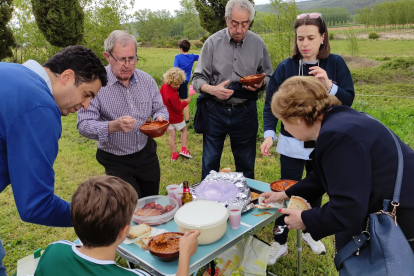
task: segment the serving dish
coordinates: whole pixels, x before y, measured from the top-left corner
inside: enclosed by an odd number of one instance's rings
[[[141,132],[150,137],[153,138],[159,137],[163,135],[167,129],[169,125],[169,121],[165,120],[161,122],[158,121],[154,121],[150,122],[146,121],[139,129]]]
[[[178,209],[178,204],[176,199],[167,196],[159,195],[151,196],[142,198],[138,200],[137,206],[132,218],[133,221],[138,224],[146,223],[148,225],[158,225],[170,221],[174,216]],[[151,216],[144,216],[136,215],[138,209],[143,207],[148,204],[152,203],[153,201],[156,206],[158,204],[165,207],[169,204],[172,208],[171,210],[165,213],[159,215]]]
[[[240,82],[244,85],[246,86],[250,86],[252,87],[257,84],[260,84],[263,80],[265,78],[265,74],[255,74],[257,75],[252,75],[244,77],[245,78],[240,78]]]
[[[298,182],[294,180],[288,180],[284,179],[286,180],[279,180],[271,183],[270,186],[271,190],[275,192],[282,192],[286,190]]]
[[[177,260],[179,257],[179,250],[178,246],[179,242],[179,239],[169,239],[168,244],[162,245],[164,244],[158,244],[154,241],[161,235],[165,235],[164,236],[169,238],[175,236],[183,236],[184,234],[180,232],[166,232],[168,233],[163,233],[155,236],[151,238],[151,239],[148,243],[148,251],[153,255],[158,258],[162,261],[167,262],[171,262]],[[167,245],[168,246],[173,246],[177,248],[174,250],[168,251]],[[160,250],[157,249],[162,249]]]
[[[184,205],[176,212],[174,219],[180,232],[196,230],[200,231],[200,235],[198,237],[198,244],[200,245],[213,243],[221,238],[225,234],[227,227],[227,222],[229,215],[228,211],[223,204],[216,202],[204,200],[190,202]]]

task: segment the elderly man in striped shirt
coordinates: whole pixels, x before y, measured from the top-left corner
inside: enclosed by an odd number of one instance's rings
[[[116,30],[111,33],[104,43],[105,49],[104,55],[109,64],[106,68],[108,76],[108,85],[99,91],[98,96],[93,99],[88,109],[82,109],[78,111],[78,130],[81,135],[99,142],[96,157],[98,162],[104,166],[106,174],[119,177],[132,185],[137,192],[140,198],[152,195],[157,195],[159,191],[160,173],[159,161],[156,151],[157,145],[155,141],[142,133],[139,128],[150,116],[158,121],[168,120],[168,110],[164,105],[155,80],[148,74],[134,67],[138,59],[137,54],[137,42],[135,37],[124,31]]]

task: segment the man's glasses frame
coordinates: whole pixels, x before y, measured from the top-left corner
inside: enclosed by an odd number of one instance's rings
[[[323,14],[314,12],[312,13],[304,13],[297,15],[297,19],[302,19],[308,16],[310,18],[315,19],[320,18],[320,20],[321,20],[324,27],[326,30],[326,24],[323,19],[322,16],[322,15]]]
[[[113,56],[111,52],[109,52],[109,55],[117,62],[119,62],[125,65],[129,62],[129,64],[135,64],[139,59],[137,55],[135,55],[135,59],[127,59],[125,58],[117,59]]]
[[[250,23],[249,19],[248,21],[239,22],[234,20],[229,21],[231,22],[232,27],[237,28],[241,25],[242,28],[246,28]]]

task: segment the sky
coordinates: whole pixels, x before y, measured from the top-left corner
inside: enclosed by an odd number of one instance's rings
[[[135,11],[141,9],[149,9],[153,11],[165,9],[170,11],[171,14],[174,14],[174,10],[177,10],[181,8],[179,2],[180,4],[180,0],[138,0],[140,1],[135,1],[134,9]],[[255,0],[255,5],[268,4],[270,0]]]

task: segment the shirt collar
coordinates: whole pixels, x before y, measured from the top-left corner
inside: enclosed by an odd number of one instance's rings
[[[107,77],[108,81],[107,86],[111,86],[118,82],[122,84],[119,80],[114,74],[112,70],[110,63],[107,67],[108,68],[107,73]],[[135,70],[131,77],[130,81],[132,82],[130,83],[136,83]]]
[[[29,69],[40,76],[46,83],[52,95],[53,95],[52,87],[50,78],[46,71],[39,63],[34,60],[29,60],[22,64],[22,65]]]
[[[230,35],[228,27],[226,29],[226,40],[230,41],[229,42],[229,46],[230,45],[236,48],[238,45],[241,49],[243,46],[244,43],[245,45],[245,41],[248,34],[248,30],[246,34],[246,35],[243,39],[242,41],[238,42],[235,41]]]

